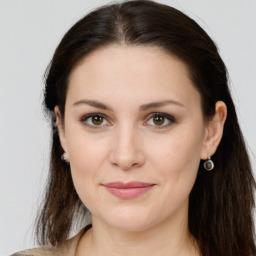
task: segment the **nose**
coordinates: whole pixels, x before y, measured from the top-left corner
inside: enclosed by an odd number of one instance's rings
[[[137,168],[142,166],[144,164],[145,160],[145,156],[143,152],[143,144],[140,138],[140,135],[134,131],[134,129],[128,127],[124,127],[119,129],[115,132],[113,140],[111,142],[111,147],[110,160],[112,164],[113,165],[118,166],[120,169],[125,170],[129,170],[133,168]]]

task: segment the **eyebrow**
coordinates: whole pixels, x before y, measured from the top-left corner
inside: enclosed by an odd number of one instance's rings
[[[93,100],[88,100],[84,99],[82,100],[81,100],[73,104],[73,106],[81,105],[82,104],[86,104],[91,106],[94,107],[101,109],[112,111],[114,110],[111,107],[104,104],[100,102]]]
[[[142,111],[146,111],[152,108],[162,107],[168,105],[173,104],[181,107],[185,107],[183,104],[177,101],[171,100],[163,100],[165,101],[151,102],[153,103],[144,104],[139,107],[139,111],[144,112]],[[91,100],[83,99],[73,104],[73,106],[81,105],[82,104],[86,104],[97,108],[106,110],[114,112],[113,111],[113,109],[109,106],[97,101],[93,100]]]
[[[177,101],[171,100],[166,100],[162,101],[154,102],[150,103],[141,105],[139,108],[140,111],[147,111],[149,109],[154,108],[161,107],[172,104],[182,107],[186,107],[183,104]]]

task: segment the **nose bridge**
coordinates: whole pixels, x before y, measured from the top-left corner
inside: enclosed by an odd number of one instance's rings
[[[130,124],[125,123],[117,127],[117,128],[115,132],[113,140],[111,156],[111,160],[114,165],[118,165],[120,168],[124,169],[128,169],[132,167],[137,167],[143,164],[144,160],[143,149],[142,151],[140,135],[138,130]]]

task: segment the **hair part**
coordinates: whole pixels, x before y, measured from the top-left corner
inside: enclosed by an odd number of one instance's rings
[[[76,23],[64,36],[57,48],[45,74],[45,92],[44,106],[51,119],[52,125],[52,145],[50,169],[44,202],[38,214],[36,232],[39,245],[45,245],[50,244],[55,246],[65,241],[68,237],[72,228],[79,221],[83,222],[86,209],[79,198],[74,187],[69,167],[61,162],[61,156],[63,152],[55,126],[54,107],[58,105],[62,116],[65,117],[65,104],[69,83],[69,77],[76,66],[93,51],[109,45],[127,46],[131,47],[140,46],[156,46],[177,57],[187,65],[191,80],[201,96],[203,116],[209,120],[215,113],[215,103],[220,100],[226,103],[228,113],[221,142],[216,152],[212,158],[215,164],[215,171],[205,172],[201,163],[196,181],[190,195],[189,204],[189,231],[198,243],[201,254],[205,256],[223,256],[240,255],[247,256],[256,255],[256,250],[254,240],[254,228],[252,212],[254,205],[253,193],[255,188],[255,183],[244,141],[238,122],[234,105],[229,91],[226,68],[213,41],[195,21],[172,7],[147,0],[135,0],[103,6],[91,12]]]

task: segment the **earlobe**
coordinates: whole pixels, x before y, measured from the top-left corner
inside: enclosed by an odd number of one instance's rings
[[[222,101],[218,101],[215,105],[215,114],[211,120],[209,120],[206,126],[206,131],[203,145],[202,149],[201,156],[202,159],[206,159],[210,156],[211,156],[215,153],[220,142],[223,134],[224,126],[226,120],[227,114],[227,109],[226,104]]]
[[[66,151],[66,142],[64,129],[63,125],[63,120],[58,106],[55,106],[54,111],[56,118],[56,124],[59,136],[60,142],[61,145],[64,151]]]

